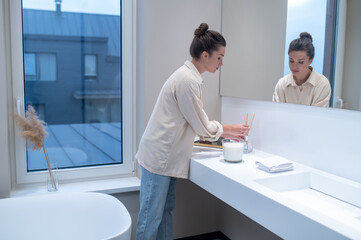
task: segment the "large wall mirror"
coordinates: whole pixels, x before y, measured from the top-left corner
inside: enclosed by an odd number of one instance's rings
[[[227,41],[226,54],[221,72],[220,95],[258,100],[272,101],[273,92],[278,80],[287,73],[288,57],[285,53],[291,40],[286,37],[290,29],[289,19],[295,16],[289,12],[292,3],[293,10],[299,6],[299,12],[302,13],[302,5],[317,1],[307,0],[225,0],[223,3],[222,32]],[[305,26],[304,32],[311,32],[316,50],[315,59],[311,65],[330,80],[332,91],[332,95],[329,107],[353,110],[361,110],[361,76],[358,71],[361,67],[361,14],[361,0],[324,0],[324,8],[315,12],[325,26],[323,30],[311,30]],[[310,11],[308,11],[300,25],[308,21]],[[313,19],[310,23],[312,27],[322,24]],[[320,47],[318,42],[322,42]]]

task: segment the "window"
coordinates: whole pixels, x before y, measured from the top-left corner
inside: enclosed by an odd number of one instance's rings
[[[312,65],[318,73],[323,73],[323,64],[325,44],[325,34],[326,20],[327,0],[310,1],[288,0],[287,18],[286,39],[285,53],[284,74],[285,75],[289,74],[290,72],[288,64],[288,50],[290,42],[294,39],[299,38],[299,34],[302,32],[307,32],[311,34],[313,39],[313,43],[315,48],[315,56]]]
[[[95,80],[97,75],[97,63],[96,65],[97,60],[96,55],[85,55],[84,63],[85,68],[84,71],[85,79],[88,80]]]
[[[62,2],[61,6],[55,7],[55,2],[49,7],[30,0],[9,1],[12,15],[12,25],[16,26],[11,30],[13,50],[12,48],[13,95],[22,102],[18,111],[24,113],[28,105],[33,105],[41,118],[47,123],[48,136],[45,143],[50,160],[61,169],[61,179],[71,179],[132,174],[134,166],[133,137],[133,69],[132,65],[133,39],[133,14],[135,2],[128,0],[121,1],[111,0],[100,2],[95,0]],[[44,181],[46,166],[44,154],[38,151],[30,152],[17,129],[14,131],[15,142],[17,184]],[[23,63],[22,71],[19,71],[19,63]],[[104,27],[104,21],[108,27]],[[95,82],[90,80],[100,80]]]
[[[47,53],[24,53],[24,63],[25,81],[56,81],[56,58],[55,54]]]
[[[330,106],[334,106],[334,97],[336,88],[334,67],[336,56],[336,39],[337,30],[336,32],[338,17],[338,6],[340,1],[336,0],[303,1],[295,0],[288,0],[287,19],[286,39],[285,54],[284,75],[290,73],[288,65],[288,49],[290,42],[294,39],[298,38],[301,32],[309,32],[312,36],[315,49],[315,56],[311,66],[319,73],[322,73],[330,82],[332,90],[330,101]]]

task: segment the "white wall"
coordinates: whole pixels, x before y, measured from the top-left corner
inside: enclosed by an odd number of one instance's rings
[[[206,22],[212,30],[221,31],[221,0],[187,0],[177,1],[152,0],[148,1],[144,1],[144,68],[144,118],[147,123],[160,90],[167,78],[187,60],[191,60],[189,49],[193,37],[194,31],[202,22]],[[203,94],[203,100],[205,104],[205,109],[210,119],[220,119],[219,75],[219,72],[212,74],[203,74],[204,83]]]
[[[221,88],[220,94],[223,96],[228,96],[262,100],[271,100],[277,81],[283,76],[284,62],[284,54],[286,34],[287,1],[281,0],[224,0],[223,4],[222,31],[227,41],[226,54],[221,73]]]

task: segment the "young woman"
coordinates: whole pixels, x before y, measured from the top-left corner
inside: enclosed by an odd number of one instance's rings
[[[188,178],[189,166],[195,136],[197,135],[203,140],[215,141],[222,136],[226,138],[239,139],[248,135],[249,127],[243,124],[223,125],[216,121],[210,121],[203,109],[202,96],[202,87],[203,81],[201,74],[207,71],[214,74],[223,64],[223,59],[225,52],[226,41],[220,33],[209,30],[207,23],[203,23],[195,30],[193,40],[190,47],[190,53],[193,61],[188,61],[171,75],[162,88],[147,126],[141,140],[137,154],[137,159],[141,167],[140,208],[137,225],[136,240],[165,239],[173,239],[171,212],[174,206],[176,178]]]
[[[331,89],[329,81],[325,76],[316,72],[310,65],[312,63],[314,56],[314,47],[312,43],[312,36],[308,33],[304,32],[300,34],[300,38],[293,40],[290,44],[288,52],[289,56],[289,66],[291,73],[280,79],[277,84],[273,96],[273,101],[278,102],[283,102],[315,106],[328,107],[331,94]]]

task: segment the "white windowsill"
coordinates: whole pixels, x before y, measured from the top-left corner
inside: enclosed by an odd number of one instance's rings
[[[97,192],[110,194],[121,193],[126,192],[139,191],[140,187],[140,179],[136,177],[124,177],[126,178],[109,179],[105,180],[87,181],[71,183],[59,183],[59,190],[56,192]],[[11,197],[17,197],[32,196],[44,194],[53,194],[47,191],[46,183],[44,183],[40,185],[25,186],[19,187],[11,191]]]

